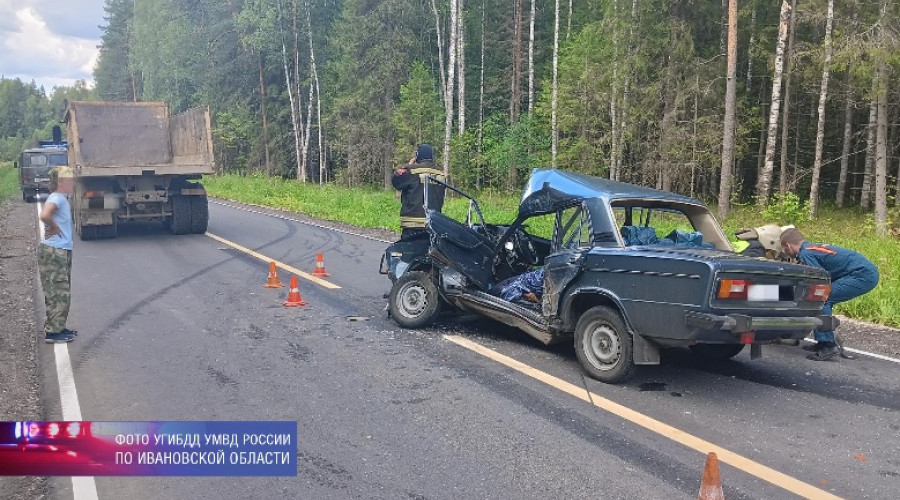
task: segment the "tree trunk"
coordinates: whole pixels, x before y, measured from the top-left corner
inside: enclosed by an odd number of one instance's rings
[[[760,209],[767,207],[770,192],[772,176],[774,168],[774,155],[780,103],[780,97],[784,57],[785,43],[787,36],[789,15],[792,10],[786,1],[782,3],[779,28],[779,35],[776,49],[775,68],[774,72],[766,151],[766,158],[762,173],[757,184],[757,204]]]
[[[618,71],[619,57],[618,52],[619,48],[618,37],[618,0],[613,0],[613,46],[612,75],[610,97],[610,116],[611,122],[610,159],[609,178],[612,180],[618,180],[618,174],[616,161],[618,157],[618,108],[617,103],[619,98],[618,91],[619,76]]]
[[[289,102],[291,110],[291,121],[295,145],[296,171],[297,179],[305,182],[305,166],[301,161],[301,154],[300,131],[298,128],[298,117],[297,117],[299,105],[295,100],[294,95],[293,84],[289,69],[286,48],[283,31],[281,37],[281,48],[285,78],[289,97]],[[281,17],[281,4],[279,0],[276,4],[278,8],[279,16],[279,20]]]
[[[782,117],[782,127],[781,142],[780,163],[779,194],[783,196],[787,193],[787,163],[790,110],[791,84],[793,69],[792,61],[794,52],[794,41],[796,29],[796,0],[792,0],[789,36],[785,66],[785,74],[784,107]]]
[[[573,5],[573,0],[569,0],[568,7],[567,29],[566,34],[566,41],[568,41],[571,30],[572,21]]]
[[[436,0],[431,0],[432,11],[435,19],[436,33],[438,49],[440,80],[440,88],[442,100],[446,101],[446,81],[443,50],[443,43],[442,39],[440,17],[437,9]]]
[[[825,41],[825,53],[822,76],[819,99],[815,155],[813,165],[809,203],[810,218],[814,219],[818,216],[819,194],[819,184],[822,165],[822,159],[824,143],[825,112],[832,54],[832,35],[834,4],[834,0],[829,0],[827,11]]]
[[[888,140],[887,127],[888,104],[887,100],[888,92],[887,88],[888,80],[888,71],[886,62],[880,60],[877,72],[876,100],[877,104],[875,174],[875,211],[874,215],[877,236],[882,237],[887,236],[887,220],[886,216],[887,198],[887,144]],[[884,43],[884,27],[881,27],[882,33],[882,43]]]
[[[836,204],[837,208],[843,208],[845,195],[849,165],[849,158],[851,146],[853,113],[852,98],[848,84],[848,92],[845,104],[845,118],[840,173],[836,196]],[[849,81],[849,73],[847,78]]]
[[[518,122],[520,113],[521,97],[521,53],[522,23],[522,0],[513,0],[514,4],[514,17],[513,15],[514,26],[513,30],[514,34],[512,60],[513,65],[511,79],[510,118],[510,127],[515,126]],[[514,158],[509,164],[507,184],[508,189],[512,190],[516,189],[518,173],[518,166]]]
[[[262,52],[258,51],[258,61],[259,83],[261,116],[263,133],[264,149],[266,177],[272,177],[272,165],[270,159],[269,138],[268,131],[266,90],[264,80],[264,74],[262,60]]]
[[[867,146],[865,159],[863,180],[860,197],[860,206],[863,210],[867,210],[871,207],[872,187],[872,182],[874,174],[876,126],[877,112],[877,106],[876,101],[872,100],[870,104],[869,119],[867,134]]]
[[[737,20],[737,0],[728,0],[727,47],[727,72],[723,140],[721,171],[721,179],[719,189],[718,212],[720,219],[726,219],[730,212],[730,205],[732,190],[735,131],[736,99]]]
[[[481,40],[480,54],[479,97],[479,117],[477,147],[478,161],[478,170],[476,176],[476,189],[480,190],[482,188],[483,170],[483,146],[484,102],[484,85],[485,43],[484,39],[485,31],[486,5],[486,0],[482,0]]]
[[[450,159],[450,144],[452,133],[454,88],[456,61],[457,31],[454,27],[457,25],[458,5],[457,0],[450,0],[450,36],[448,54],[448,68],[445,98],[445,132],[443,148],[443,169],[445,177],[449,177]]]
[[[530,0],[530,20],[528,54],[528,115],[532,113],[534,105],[534,65],[535,17],[536,13],[535,6],[536,0]]]
[[[749,92],[752,86],[753,49],[755,44],[755,34],[757,14],[757,9],[755,5],[752,8],[749,31],[750,33],[750,37],[747,49],[747,56],[748,58],[747,63],[746,86],[747,91]]]
[[[627,56],[627,71],[624,78],[623,87],[622,99],[619,112],[619,122],[617,144],[617,156],[615,159],[615,166],[616,176],[614,180],[622,180],[623,168],[622,164],[626,144],[625,135],[628,128],[628,123],[630,100],[630,87],[633,76],[634,57],[635,47],[635,27],[637,23],[637,8],[638,0],[632,0],[632,6],[629,27],[629,43]]]
[[[457,47],[458,69],[458,97],[457,101],[458,111],[458,135],[462,136],[465,130],[465,114],[466,110],[465,103],[465,31],[464,8],[464,0],[456,0],[459,2],[456,28],[457,32]]]
[[[559,35],[559,27],[560,9],[559,0],[555,0],[554,32],[552,78],[551,101],[551,168],[557,168],[558,143],[558,126],[557,122],[558,96],[558,57]]]

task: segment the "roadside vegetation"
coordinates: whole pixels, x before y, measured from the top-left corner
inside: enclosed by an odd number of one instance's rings
[[[18,192],[19,189],[18,184],[17,170],[13,168],[12,162],[0,161],[0,201]]]
[[[816,220],[807,220],[805,207],[789,194],[761,214],[752,204],[734,206],[730,217],[721,224],[727,236],[732,236],[738,228],[757,227],[767,223],[794,224],[812,241],[830,243],[857,250],[876,263],[881,273],[881,281],[876,289],[862,297],[838,306],[837,313],[859,319],[900,328],[900,308],[896,307],[900,289],[900,242],[897,238],[885,239],[876,236],[872,214],[850,209],[837,210],[827,206],[822,207]],[[399,231],[399,202],[394,192],[373,189],[340,187],[330,184],[321,186],[262,176],[225,175],[204,178],[204,184],[211,195],[220,198],[301,213],[309,216],[361,226]],[[507,223],[515,218],[519,200],[519,195],[483,191],[476,196],[488,222]],[[467,200],[458,196],[448,197],[443,213],[463,221],[468,207]],[[552,233],[552,219],[544,218],[531,225],[529,231],[542,236]]]

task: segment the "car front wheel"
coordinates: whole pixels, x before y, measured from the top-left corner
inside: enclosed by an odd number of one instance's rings
[[[632,374],[634,369],[633,358],[633,339],[618,312],[606,306],[597,306],[586,311],[578,321],[575,331],[575,351],[582,366],[591,377],[607,383],[616,383],[624,380]]]
[[[430,275],[420,271],[404,273],[393,285],[389,297],[389,305],[391,316],[401,326],[407,328],[420,328],[431,324],[437,315],[439,308],[439,297],[437,287]]]

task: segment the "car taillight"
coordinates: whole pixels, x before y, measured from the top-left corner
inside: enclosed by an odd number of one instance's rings
[[[102,191],[98,191],[94,190],[96,191],[85,191],[83,195],[83,198],[87,199],[94,198],[103,198],[104,196],[104,192]]]
[[[807,287],[806,300],[816,302],[825,302],[830,294],[831,289],[830,285],[826,284],[818,284]]]
[[[721,299],[726,299],[747,300],[748,296],[748,291],[751,281],[749,280],[725,279],[719,281],[718,298]]]

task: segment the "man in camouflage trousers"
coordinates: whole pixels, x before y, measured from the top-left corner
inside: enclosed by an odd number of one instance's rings
[[[44,330],[46,343],[66,343],[72,341],[77,332],[66,328],[71,299],[71,272],[73,243],[72,234],[72,210],[67,197],[74,190],[74,175],[69,167],[57,167],[50,172],[50,188],[52,192],[44,204],[40,217],[45,226],[45,230],[42,241],[38,246],[38,264],[45,301],[46,317]]]

